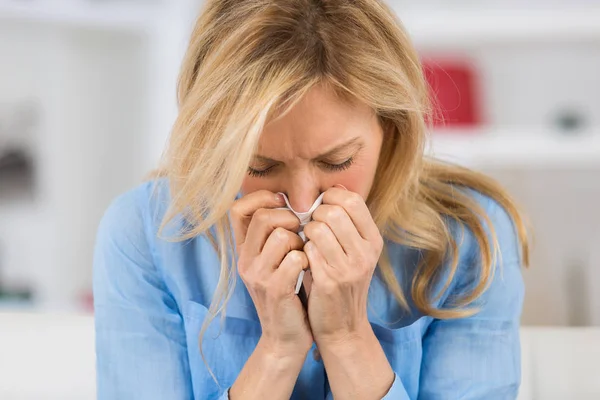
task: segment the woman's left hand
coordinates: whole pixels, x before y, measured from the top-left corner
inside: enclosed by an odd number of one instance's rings
[[[367,316],[367,301],[370,283],[383,247],[383,239],[361,195],[337,187],[326,190],[323,200],[323,204],[316,209],[312,216],[313,220],[305,226],[304,231],[308,240],[304,248],[309,261],[313,280],[309,294],[308,313],[311,328],[315,341],[320,349],[332,345],[343,345],[373,334]]]

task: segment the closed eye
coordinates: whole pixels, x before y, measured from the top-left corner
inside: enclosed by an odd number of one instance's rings
[[[324,169],[331,171],[336,172],[342,171],[348,169],[354,163],[354,159],[355,158],[351,157],[350,158],[343,162],[338,164],[334,164],[323,162],[321,162],[321,166],[322,165]]]
[[[248,174],[253,177],[263,177],[267,175],[273,170],[275,166],[271,166],[267,168],[259,170],[260,169],[255,169],[251,167],[248,168]]]

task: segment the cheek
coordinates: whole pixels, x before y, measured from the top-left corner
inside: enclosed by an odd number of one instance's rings
[[[260,182],[258,179],[247,176],[242,183],[241,192],[245,195],[262,189]]]
[[[376,170],[376,164],[372,165],[358,165],[336,176],[334,184],[341,184],[351,191],[360,194],[365,199],[368,197],[373,181]]]
[[[276,179],[267,179],[254,177],[250,176],[246,176],[242,184],[241,191],[243,195],[244,195],[260,190],[268,190],[272,192],[277,192],[281,190],[281,187]]]
[[[335,179],[335,184],[340,184],[347,188],[350,191],[360,194],[363,198],[367,198],[372,182],[372,177],[366,175],[364,171],[347,171]]]

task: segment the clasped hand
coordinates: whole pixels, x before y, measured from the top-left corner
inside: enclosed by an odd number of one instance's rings
[[[362,197],[342,188],[335,187],[326,191],[322,203],[313,214],[313,220],[303,228],[308,241],[304,243],[298,235],[299,221],[291,211],[276,209],[283,205],[283,199],[269,191],[256,191],[237,201],[231,211],[232,223],[236,245],[238,271],[254,302],[262,328],[261,342],[278,355],[289,356],[306,353],[315,341],[320,349],[352,342],[372,332],[367,317],[367,297],[372,276],[383,247],[383,240]],[[301,270],[311,268],[312,282],[308,282],[308,312],[305,311],[294,291],[297,278]]]

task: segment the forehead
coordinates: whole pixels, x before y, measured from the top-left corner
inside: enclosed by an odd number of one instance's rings
[[[268,123],[262,133],[259,143],[258,155],[281,160],[287,159],[302,158],[311,159],[336,146],[356,136],[366,141],[379,129],[377,116],[370,107],[357,101],[349,101],[338,97],[331,91],[320,86],[316,86],[306,93],[302,99],[286,114]]]

